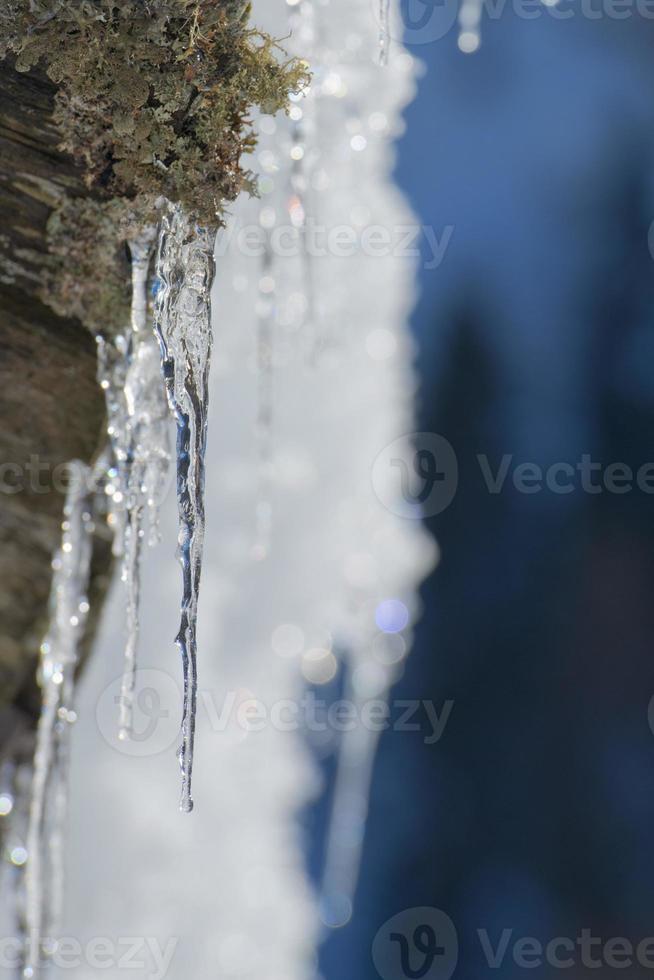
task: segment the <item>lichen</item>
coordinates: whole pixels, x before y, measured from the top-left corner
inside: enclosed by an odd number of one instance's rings
[[[255,190],[254,180],[241,159],[256,145],[250,116],[254,106],[271,113],[286,107],[290,92],[300,90],[308,78],[305,64],[286,59],[275,40],[249,26],[250,4],[237,0],[6,0],[0,8],[0,58],[13,51],[18,71],[41,65],[57,87],[54,118],[61,133],[61,148],[72,155],[82,168],[91,199],[66,199],[50,220],[53,304],[87,320],[101,318],[103,304],[110,313],[117,282],[123,280],[118,232],[134,211],[150,210],[158,197],[181,203],[200,223],[220,225],[225,207],[243,189]],[[104,286],[79,282],[85,264],[108,275]],[[57,286],[55,268],[61,268],[64,281]],[[98,259],[88,254],[91,241]]]
[[[131,225],[141,221],[141,207],[136,213],[126,200],[117,198],[107,201],[100,201],[90,198],[67,199],[51,215],[48,225],[49,257],[43,269],[42,296],[59,315],[78,318],[95,333],[110,331],[113,326],[122,326],[128,323],[130,306],[129,265],[125,243],[131,232]]]

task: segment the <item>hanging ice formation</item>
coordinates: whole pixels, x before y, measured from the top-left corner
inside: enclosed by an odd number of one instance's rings
[[[258,460],[257,493],[255,508],[255,542],[251,553],[257,562],[268,557],[271,545],[273,517],[272,502],[274,475],[273,447],[274,431],[274,371],[277,309],[276,282],[276,266],[277,250],[273,244],[271,232],[276,222],[276,212],[264,203],[259,211],[258,219],[263,237],[258,287],[256,340],[257,404],[255,428]],[[299,92],[291,94],[289,114],[291,125],[289,130],[291,165],[285,210],[298,241],[301,254],[304,303],[302,319],[302,335],[308,362],[314,362],[319,340],[317,329],[313,289],[313,260],[307,238],[307,219],[311,160],[310,152],[313,130],[311,85]],[[310,63],[314,43],[312,3],[308,0],[298,0],[289,11],[288,31],[306,61]],[[266,152],[269,168],[276,169],[280,166],[279,147],[272,145]],[[274,129],[277,123],[269,119],[265,122]]]
[[[481,45],[481,23],[483,12],[484,0],[460,0],[458,15],[458,25],[459,29],[457,43],[460,51],[466,54],[474,53]],[[379,64],[385,67],[388,63],[391,38],[391,17],[392,13],[391,0],[378,0],[377,16],[379,29],[378,38],[378,52]],[[547,5],[554,5],[559,0],[542,0]]]
[[[130,355],[125,380],[125,396],[128,443],[125,471],[125,489],[126,519],[124,533],[122,577],[126,587],[127,601],[127,636],[124,673],[120,699],[119,737],[125,739],[131,736],[137,649],[139,633],[140,565],[146,518],[149,524],[149,543],[154,544],[158,538],[158,508],[165,486],[170,459],[167,426],[168,416],[163,389],[157,346],[148,318],[147,301],[148,274],[154,243],[154,229],[147,229],[141,237],[128,243],[132,260],[132,297]]]
[[[303,322],[304,345],[311,363],[319,352],[321,339],[315,303],[314,284],[314,259],[308,238],[309,233],[308,220],[316,219],[311,190],[314,139],[316,122],[314,115],[315,105],[313,86],[309,85],[300,93],[291,96],[289,115],[291,122],[290,136],[291,142],[290,155],[291,159],[289,180],[290,190],[287,205],[287,210],[292,226],[298,234],[302,263],[302,279],[304,294],[306,298]],[[315,17],[312,0],[300,0],[296,7],[291,9],[289,20],[289,29],[297,51],[302,51],[307,63],[312,64],[315,45]]]
[[[388,62],[388,52],[390,41],[390,0],[379,0],[379,9],[378,13],[379,19],[379,61],[382,66],[386,66]]]
[[[301,27],[291,41],[296,53],[307,56],[302,30],[311,23],[314,79],[308,101],[293,101],[290,120],[266,120],[257,156],[264,174],[261,202],[240,202],[241,213],[262,216],[272,241],[276,223],[290,213],[292,226],[307,242],[317,215],[326,232],[345,225],[356,234],[356,251],[344,259],[332,249],[311,260],[311,286],[303,251],[288,259],[276,254],[265,329],[275,332],[275,362],[260,361],[276,378],[264,376],[275,421],[275,478],[267,488],[280,528],[278,548],[252,572],[250,541],[252,500],[226,514],[230,501],[218,497],[226,459],[208,458],[217,491],[211,519],[221,531],[206,542],[212,580],[228,582],[222,594],[244,603],[225,625],[219,610],[208,609],[213,631],[227,630],[221,665],[206,668],[216,687],[250,691],[268,703],[287,698],[300,703],[303,682],[322,683],[335,675],[335,650],[346,649],[347,694],[356,705],[385,696],[410,647],[412,622],[418,610],[416,587],[435,556],[433,546],[419,523],[398,518],[371,486],[371,462],[388,444],[414,427],[412,351],[405,319],[413,301],[414,262],[361,246],[366,228],[405,228],[413,218],[392,184],[392,137],[398,132],[400,111],[413,92],[414,60],[398,45],[383,73],[370,56],[378,39],[382,62],[388,50],[388,18],[397,11],[396,2],[379,6],[383,37],[374,30],[369,0],[333,0],[327,5],[303,0],[299,11]],[[215,805],[209,818],[199,812],[184,864],[172,885],[179,899],[150,912],[171,936],[183,931],[195,940],[179,952],[184,974],[210,966],[227,973],[235,962],[244,980],[253,980],[267,969],[294,980],[311,975],[316,924],[302,867],[297,815],[316,783],[302,736],[267,727],[256,739],[217,740],[214,760],[221,777],[205,776],[203,791]],[[183,588],[179,645],[185,672],[181,754],[183,810],[190,810],[196,685],[196,623],[204,525],[204,451],[206,442],[208,365],[211,348],[209,295],[213,271],[213,231],[194,228],[179,208],[172,208],[163,219],[157,257],[154,307],[168,397],[178,428],[177,482]],[[323,891],[322,920],[332,927],[347,920],[356,880],[376,736],[360,725],[343,743]],[[145,444],[145,429],[137,425],[140,384],[158,359],[137,358],[142,331],[132,326],[122,342],[100,341],[115,454],[106,487],[114,526],[121,529],[116,548],[129,552],[127,506],[143,460],[134,461],[133,438]],[[223,298],[221,364],[244,365],[258,315],[244,304],[242,294]],[[120,905],[126,864],[133,864],[134,909],[165,881],[161,866],[150,874],[138,862],[144,839],[135,831],[124,844],[133,859],[116,871],[108,855],[98,859]],[[132,772],[119,805],[153,818],[141,821],[164,851],[174,831],[174,818]],[[252,434],[243,367],[233,379],[223,374],[214,391],[227,430],[235,430],[239,449]],[[307,370],[303,334],[308,318],[331,329],[331,356]],[[222,267],[261,301],[261,266],[245,267],[245,255],[227,255]],[[105,768],[98,774],[93,760],[84,774],[112,820],[119,811]],[[196,869],[210,855],[232,886],[217,897],[212,882],[198,884]],[[79,927],[99,928],[82,888],[71,908]],[[142,324],[143,277],[136,261],[135,317]],[[390,627],[378,613],[390,601],[403,614]],[[205,918],[197,915],[198,889],[204,887],[212,906]],[[38,804],[41,783],[36,780],[33,812],[49,816]],[[289,21],[278,18],[273,33],[285,37]],[[246,486],[256,486],[257,451]],[[229,805],[218,806],[226,781],[230,786]],[[31,921],[44,917],[35,904],[32,884]],[[216,936],[214,902],[220,903],[220,927]],[[36,858],[37,882],[47,863]],[[115,754],[116,779],[125,761]],[[145,919],[134,928],[150,929],[153,921]],[[43,827],[37,842],[44,848],[47,834]],[[260,19],[276,15],[266,4]],[[148,495],[139,498],[147,515]]]
[[[106,397],[109,437],[114,457],[105,486],[110,508],[109,518],[114,527],[114,552],[121,557],[121,578],[125,586],[126,604],[126,621],[125,660],[119,707],[119,737],[126,740],[131,734],[139,633],[140,575],[142,549],[147,525],[150,545],[158,540],[158,509],[165,488],[170,461],[168,438],[168,411],[162,382],[158,346],[148,317],[148,291],[149,273],[157,229],[148,227],[127,243],[131,257],[132,293],[130,326],[127,334],[109,340],[98,336],[99,378]]]
[[[32,740],[23,733],[19,738],[19,744],[12,745],[13,757],[8,758],[0,769],[0,843],[2,847],[2,860],[0,864],[0,894],[5,899],[4,910],[6,914],[5,933],[18,937],[25,937],[25,905],[24,882],[27,853],[27,836],[33,767],[28,755],[32,754]],[[22,948],[19,962],[24,960],[25,948]]]
[[[461,0],[458,17],[459,28],[458,47],[463,53],[470,54],[478,50],[481,43],[481,22],[483,10],[483,0]]]
[[[179,522],[178,555],[182,569],[183,585],[180,628],[176,640],[182,657],[184,694],[181,739],[178,755],[182,777],[181,811],[193,810],[192,777],[197,689],[197,612],[205,527],[204,490],[208,408],[208,386],[212,336],[210,295],[215,271],[214,260],[215,230],[197,227],[179,206],[172,206],[163,217],[159,239],[156,269],[155,327],[161,350],[163,373],[169,405],[177,423],[177,491]]]
[[[37,730],[33,777],[26,845],[25,918],[27,943],[24,978],[35,977],[50,943],[58,933],[62,902],[63,864],[62,838],[66,819],[69,741],[70,726],[77,719],[74,707],[74,685],[80,645],[89,608],[87,596],[94,526],[92,509],[93,491],[90,469],[79,461],[69,463],[70,486],[65,503],[61,546],[54,558],[50,606],[50,628],[42,644],[38,679],[42,692],[42,711]]]
[[[70,486],[64,510],[61,546],[54,558],[49,631],[42,644],[38,678],[42,691],[42,709],[37,731],[25,852],[25,978],[35,977],[58,931],[63,881],[62,839],[67,807],[68,729],[76,717],[73,706],[74,680],[88,608],[87,594],[92,547],[94,494],[101,488],[109,501],[109,521],[114,530],[114,552],[122,558],[121,576],[127,592],[127,639],[120,702],[120,738],[130,736],[139,625],[139,586],[141,551],[147,521],[151,542],[157,538],[157,512],[164,490],[170,458],[167,437],[169,415],[161,373],[178,428],[178,495],[180,520],[179,551],[184,581],[182,620],[178,639],[184,666],[184,708],[179,756],[183,777],[181,809],[192,810],[191,784],[196,696],[196,625],[204,527],[204,454],[206,442],[208,373],[211,341],[209,297],[213,274],[213,248],[215,233],[195,228],[178,207],[163,218],[158,254],[157,339],[148,322],[147,285],[156,232],[152,228],[128,243],[132,261],[132,302],[129,334],[111,340],[98,336],[99,378],[106,397],[110,450],[101,455],[93,471],[77,460],[69,464]]]
[[[369,4],[364,0],[336,0],[327,7],[304,0],[299,11],[305,23],[311,7],[315,45],[311,50],[312,84],[310,94],[313,114],[319,123],[300,147],[291,127],[290,157],[281,161],[275,183],[282,193],[285,178],[293,189],[298,159],[313,161],[309,174],[312,214],[303,200],[303,225],[324,227],[327,231],[345,227],[357,243],[345,258],[332,246],[314,262],[316,299],[323,323],[339,325],[330,338],[330,356],[320,366],[325,377],[324,406],[316,416],[320,428],[321,482],[330,486],[330,499],[340,503],[332,522],[324,520],[313,550],[340,571],[341,581],[322,582],[322,594],[332,597],[328,617],[311,625],[328,629],[334,638],[333,649],[344,649],[345,695],[361,715],[367,699],[386,699],[410,647],[412,621],[418,612],[416,588],[436,558],[433,542],[419,523],[400,518],[377,498],[380,488],[371,486],[371,465],[383,448],[413,427],[413,389],[412,352],[406,320],[413,298],[414,260],[397,258],[391,245],[385,252],[365,247],[367,229],[400,229],[418,225],[392,184],[392,138],[401,126],[400,112],[413,93],[414,61],[399,43],[388,59],[392,18],[398,16],[398,2],[379,0],[378,13],[380,71],[364,53],[369,49]],[[326,925],[342,925],[351,914],[368,806],[369,786],[378,735],[360,724],[342,736],[323,882],[322,915]],[[300,265],[288,263],[286,274],[277,274],[277,307],[281,320],[288,322],[298,291],[307,292]],[[293,34],[290,42],[295,54],[301,53],[301,39]],[[389,627],[383,613],[388,608],[399,612]],[[311,397],[319,401],[319,383],[315,378]],[[268,194],[264,205],[274,211],[274,194]],[[330,451],[329,424],[333,426],[334,441]],[[338,438],[345,425],[349,438]],[[347,409],[336,403],[345,398]]]
[[[263,560],[269,555],[272,530],[272,505],[271,501],[273,424],[273,378],[275,287],[273,253],[269,232],[265,229],[266,211],[259,217],[265,234],[259,284],[259,298],[257,306],[257,403],[256,432],[258,447],[258,461],[256,513],[256,539],[253,551],[254,560]]]
[[[110,448],[105,489],[108,509],[108,523],[113,532],[113,554],[118,557],[123,556],[126,520],[126,480],[125,471],[128,449],[125,395],[124,391],[128,360],[128,338],[122,334],[108,339],[98,333],[96,337],[98,369],[97,378],[104,393],[107,418],[107,432]]]

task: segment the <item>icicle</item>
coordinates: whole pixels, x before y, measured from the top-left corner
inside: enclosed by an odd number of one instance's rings
[[[9,759],[0,766],[0,820],[8,817],[13,810],[15,801],[14,790],[15,770],[16,766],[13,760]]]
[[[146,297],[148,273],[155,231],[151,231],[128,243],[131,258],[132,282],[130,363],[127,371],[125,388],[127,452],[124,492],[126,496],[126,519],[124,530],[122,577],[126,591],[126,616],[127,634],[124,657],[124,665],[119,706],[119,739],[124,740],[130,737],[132,729],[137,650],[139,631],[140,574],[143,511],[141,499],[142,495],[134,443],[134,429],[139,423],[140,399],[144,385],[141,377],[139,352],[141,344],[147,342],[144,337],[147,321],[147,301]]]
[[[52,937],[57,934],[62,898],[62,836],[66,810],[69,727],[76,719],[73,707],[74,684],[80,644],[89,607],[87,597],[92,547],[93,520],[89,507],[89,468],[79,461],[73,461],[69,466],[70,485],[64,510],[61,546],[53,561],[50,628],[41,646],[39,681],[42,691],[42,709],[37,731],[32,790],[27,838],[26,894],[26,928],[28,939],[24,977],[35,977],[40,965],[45,937]]]
[[[131,307],[131,327],[136,338],[147,330],[147,290],[149,267],[156,236],[156,231],[154,227],[147,227],[139,237],[129,240],[128,245],[131,261],[132,296]]]
[[[458,18],[459,26],[458,47],[464,53],[468,54],[477,51],[481,42],[481,32],[480,28],[483,9],[483,0],[462,0]]]
[[[258,478],[256,509],[256,541],[252,556],[257,560],[264,560],[269,554],[272,529],[272,505],[271,494],[273,419],[273,339],[275,299],[275,287],[272,249],[270,235],[266,232],[259,288],[259,300],[257,306],[257,408],[256,433],[258,448]]]
[[[170,460],[168,440],[168,412],[162,380],[157,342],[148,323],[147,287],[149,270],[156,234],[155,227],[145,227],[139,236],[127,242],[132,262],[132,298],[130,331],[127,339],[121,335],[111,341],[98,336],[99,378],[106,397],[109,435],[115,458],[104,487],[110,502],[110,521],[114,529],[114,553],[122,557],[121,578],[125,586],[127,632],[120,700],[119,738],[128,739],[131,734],[139,632],[140,568],[146,514],[149,522],[151,545],[158,540],[158,508],[164,491]]]
[[[380,734],[361,724],[343,733],[339,751],[333,801],[328,829],[325,864],[321,897],[324,921],[334,928],[344,925],[351,915],[360,868],[373,767]],[[346,680],[346,699],[355,706],[356,717],[361,718],[365,712],[366,698],[361,696],[352,680],[352,668],[350,664]],[[376,694],[376,700],[387,702],[389,686]]]
[[[132,263],[132,295],[129,361],[125,379],[126,432],[125,493],[126,519],[124,529],[122,579],[125,585],[127,634],[120,702],[119,739],[131,737],[139,630],[140,572],[145,519],[148,513],[150,524],[150,545],[158,540],[158,508],[164,489],[170,458],[167,436],[167,422],[168,414],[161,375],[159,354],[155,337],[148,324],[147,291],[149,269],[156,235],[155,228],[146,228],[139,237],[128,242]]]
[[[378,12],[379,20],[379,64],[385,67],[388,63],[388,53],[390,42],[390,0],[379,0],[379,8]]]
[[[33,743],[31,734],[27,737],[20,737],[19,744],[10,749],[10,760],[3,765],[0,777],[0,837],[3,861],[0,865],[0,891],[5,909],[10,913],[5,921],[10,933],[22,939],[22,950],[16,952],[19,963],[19,975],[23,975],[24,960],[27,947],[24,901],[24,880],[27,855],[27,833],[33,769],[31,760],[27,762],[28,754],[33,757]]]
[[[183,574],[183,590],[180,628],[176,639],[182,658],[184,681],[184,699],[180,748],[178,754],[182,776],[181,811],[192,811],[192,775],[197,685],[196,639],[197,607],[201,572],[204,531],[204,461],[206,445],[208,402],[208,379],[212,341],[210,295],[214,274],[215,230],[195,227],[179,206],[173,206],[162,220],[157,261],[158,288],[155,307],[155,328],[160,342],[163,371],[169,403],[177,421],[177,492],[180,529],[178,554]]]
[[[302,265],[302,282],[306,302],[304,317],[303,332],[307,342],[310,363],[314,360],[320,346],[319,328],[316,314],[314,261],[308,242],[308,186],[307,167],[303,156],[293,160],[291,174],[291,185],[292,193],[289,200],[288,209],[292,225],[299,231]],[[303,151],[306,138],[303,128],[298,124],[293,136],[292,152]],[[294,106],[300,111],[298,106]]]
[[[127,371],[129,346],[127,338],[121,334],[109,340],[98,333],[96,337],[98,362],[98,381],[104,393],[107,416],[107,432],[114,457],[107,470],[104,489],[108,499],[109,513],[108,522],[113,532],[113,554],[120,558],[124,552],[126,528],[126,506],[127,492],[125,471],[128,455],[127,411],[125,397],[125,383]]]
[[[133,705],[136,677],[136,661],[139,631],[140,575],[141,549],[141,524],[142,516],[138,507],[134,507],[128,513],[125,535],[125,551],[122,572],[122,579],[125,586],[127,599],[126,606],[126,622],[127,634],[124,655],[124,663],[119,705],[119,727],[118,736],[121,741],[130,738],[133,730]]]
[[[310,215],[310,205],[309,196],[311,169],[308,150],[313,151],[315,146],[313,113],[315,96],[310,86],[300,93],[291,95],[291,143],[290,194],[287,206],[291,223],[298,231],[301,251],[303,288],[306,301],[302,327],[302,333],[306,342],[310,363],[314,360],[320,344],[316,319],[315,288],[315,273],[312,253],[308,241],[308,223]],[[314,9],[310,0],[301,0],[293,9],[289,21],[290,30],[296,41],[296,47],[304,59],[311,59],[315,43]]]

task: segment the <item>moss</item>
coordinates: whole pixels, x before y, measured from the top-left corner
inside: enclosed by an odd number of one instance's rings
[[[4,0],[0,20],[0,37],[5,48],[16,52],[19,71],[41,63],[58,87],[55,116],[62,134],[62,146],[84,165],[88,187],[109,195],[132,198],[143,192],[179,201],[207,223],[220,215],[225,201],[232,201],[249,179],[240,162],[241,154],[254,144],[249,117],[253,105],[271,113],[285,107],[289,92],[300,87],[306,79],[305,66],[295,61],[280,61],[275,41],[248,26],[249,4],[226,0]]]
[[[16,68],[24,71],[41,64],[57,86],[55,120],[62,135],[61,147],[81,163],[92,200],[65,202],[50,223],[53,257],[72,258],[54,305],[82,310],[84,285],[75,281],[85,264],[107,272],[107,289],[122,276],[118,232],[135,208],[140,214],[159,197],[182,203],[201,223],[220,224],[226,203],[232,201],[243,188],[254,190],[253,176],[243,167],[242,157],[256,144],[250,116],[253,106],[270,113],[286,107],[289,93],[300,89],[308,78],[304,63],[287,60],[274,40],[249,26],[250,4],[235,0],[4,0],[0,12],[0,58],[9,50],[16,55]],[[97,262],[89,259],[88,251],[95,227]],[[91,303],[98,318],[102,301],[96,296]],[[53,262],[51,284],[57,281]]]
[[[85,198],[67,200],[51,215],[48,225],[49,259],[44,271],[42,296],[59,315],[78,318],[95,333],[105,332],[113,326],[123,326],[129,322],[130,298],[130,275],[125,241],[130,232],[130,219],[137,220],[133,205],[119,198],[104,202]],[[139,207],[138,222],[142,218]]]

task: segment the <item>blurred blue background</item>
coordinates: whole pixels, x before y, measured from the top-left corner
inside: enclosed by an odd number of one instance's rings
[[[445,911],[457,926],[460,948],[457,976],[472,980],[499,975],[484,959],[476,931],[487,928],[495,944],[504,928],[546,942],[554,936],[577,937],[585,927],[604,938],[627,936],[634,944],[654,933],[654,739],[648,723],[648,704],[654,692],[654,497],[636,488],[625,492],[517,493],[509,476],[501,494],[488,493],[476,456],[484,453],[495,471],[503,454],[512,454],[512,464],[592,461],[640,466],[654,459],[654,269],[647,236],[654,213],[654,22],[639,16],[590,19],[573,3],[574,17],[521,19],[507,8],[499,19],[483,19],[481,49],[471,56],[458,51],[455,29],[436,42],[408,46],[426,67],[399,148],[397,178],[424,226],[454,228],[441,266],[420,271],[421,296],[413,317],[421,385],[418,430],[441,433],[454,446],[459,462],[459,490],[449,509],[428,521],[442,549],[442,562],[421,591],[425,610],[396,697],[456,702],[445,733],[437,744],[424,745],[424,732],[383,734],[376,766],[360,883],[352,921],[329,936],[322,949],[320,969],[326,980],[378,978],[370,947],[381,924],[402,909],[429,905]],[[508,955],[498,973],[505,980],[526,974]],[[576,967],[567,976],[613,976],[616,969]],[[534,977],[559,976],[562,970],[544,966],[528,971]],[[630,978],[653,973],[634,965]]]

